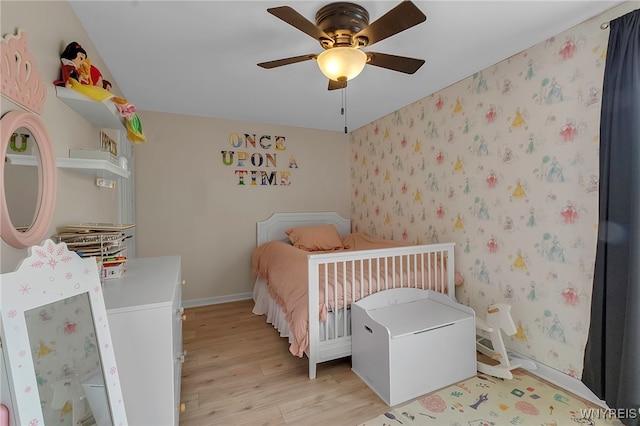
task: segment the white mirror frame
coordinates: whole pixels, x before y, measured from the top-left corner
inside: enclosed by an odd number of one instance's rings
[[[113,425],[127,425],[126,414],[102,289],[96,261],[92,258],[80,258],[75,252],[69,251],[64,243],[56,244],[48,238],[41,246],[30,247],[30,256],[23,260],[15,272],[2,274],[0,278],[0,309],[3,337],[3,348],[5,360],[8,364],[8,376],[11,386],[16,413],[11,414],[16,419],[15,424],[42,426],[44,422],[35,369],[25,316],[26,311],[80,294],[88,294],[96,336],[104,380],[110,406]]]
[[[3,116],[0,123],[0,151],[1,155],[0,168],[0,235],[5,242],[15,248],[24,248],[40,243],[47,235],[55,207],[57,186],[56,161],[48,132],[45,125],[36,114],[20,111],[10,111]],[[21,127],[27,128],[32,135],[38,147],[38,157],[37,162],[39,177],[37,209],[34,216],[34,220],[30,228],[23,232],[18,231],[11,221],[5,195],[5,187],[4,170],[6,156],[12,134]]]

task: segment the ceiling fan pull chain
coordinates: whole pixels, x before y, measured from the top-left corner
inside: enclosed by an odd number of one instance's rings
[[[343,90],[343,106],[341,112],[344,117],[345,125],[344,129],[344,133],[347,134],[347,105],[346,92],[347,88],[345,87],[341,90]]]

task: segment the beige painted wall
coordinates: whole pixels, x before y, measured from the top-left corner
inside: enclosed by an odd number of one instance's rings
[[[138,257],[175,254],[183,256],[183,273],[190,285],[184,289],[184,300],[205,299],[250,293],[253,282],[250,271],[250,254],[255,242],[255,223],[276,211],[333,210],[349,217],[348,140],[346,135],[339,133],[144,112],[139,112],[149,142],[135,147],[136,167],[136,224]],[[67,43],[75,40],[82,44],[91,60],[114,85],[113,93],[122,94],[66,1],[1,1],[2,35],[14,34],[18,28],[27,33],[30,45],[46,84],[57,79],[60,67],[59,53]],[[220,150],[229,150],[229,134],[245,132],[286,136],[287,152],[295,155],[299,170],[292,170],[292,184],[287,187],[239,187],[232,167],[222,166]],[[118,222],[118,200],[116,191],[96,187],[91,176],[57,168],[58,178],[56,207],[49,234],[54,235],[58,226],[86,222]],[[41,118],[48,127],[56,156],[67,157],[69,147],[94,147],[98,139],[98,131],[56,98],[54,85],[47,86],[47,100]],[[27,249],[15,249],[1,241],[1,272],[11,272],[27,254]],[[2,97],[2,114],[20,108]],[[284,162],[278,159],[279,168]]]
[[[69,42],[76,41],[83,45],[94,65],[98,67],[106,78],[114,82],[113,93],[119,93],[119,89],[86,34],[67,2],[4,1],[0,2],[2,36],[9,34],[16,34],[17,29],[21,29],[27,34],[30,48],[37,61],[37,66],[43,77],[47,90],[47,98],[41,117],[49,131],[55,155],[59,157],[67,157],[69,148],[76,147],[96,147],[98,142],[98,131],[56,97],[55,88],[52,83],[58,76],[60,68],[59,54]],[[118,201],[115,191],[96,187],[91,176],[63,169],[57,169],[57,200],[53,218],[48,235],[55,235],[57,226],[85,222],[116,222],[118,218]],[[27,256],[27,249],[14,249],[2,241],[0,245],[1,272],[13,271],[21,259]],[[2,97],[0,103],[2,115],[11,110],[20,110],[19,106]]]
[[[137,257],[178,254],[182,256],[183,276],[188,284],[183,290],[183,299],[197,304],[222,300],[251,292],[254,280],[250,270],[251,251],[255,246],[256,222],[280,211],[336,211],[349,218],[349,144],[347,135],[342,133],[226,120],[150,112],[139,112],[149,143],[135,147],[137,240]],[[235,169],[291,171],[291,184],[287,186],[257,185],[240,185]],[[249,147],[235,148],[230,145],[230,135],[256,134],[258,139],[263,135],[284,136],[286,149],[281,151]],[[237,167],[237,154],[233,165],[224,166],[221,151],[276,154],[276,167]],[[289,160],[293,154],[298,168],[289,169]]]

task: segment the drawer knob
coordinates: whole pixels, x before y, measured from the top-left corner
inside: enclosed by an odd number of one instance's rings
[[[183,286],[186,285],[186,280],[183,279],[181,282],[182,287]]]
[[[184,321],[185,321],[187,317],[186,313],[185,315],[184,313],[181,317],[183,322]]]
[[[186,411],[186,405],[185,403],[181,403],[177,409],[180,413],[182,413]]]

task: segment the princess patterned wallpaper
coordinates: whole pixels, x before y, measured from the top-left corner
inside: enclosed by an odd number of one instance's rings
[[[588,21],[351,133],[352,224],[355,230],[390,239],[400,239],[424,244],[452,241],[456,243],[456,268],[464,277],[464,285],[457,289],[457,299],[482,315],[489,303],[509,302],[518,332],[505,340],[508,347],[580,379],[589,324],[591,291],[598,222],[598,154],[601,92],[608,34],[592,21]]]

